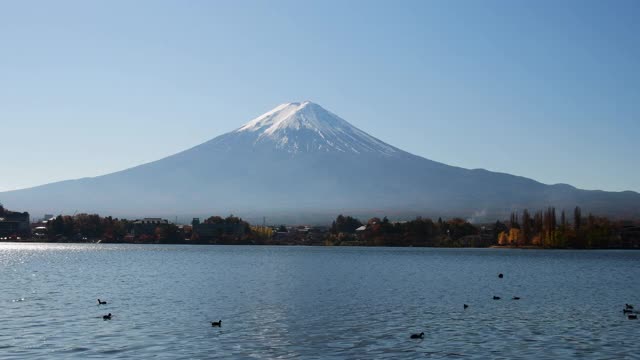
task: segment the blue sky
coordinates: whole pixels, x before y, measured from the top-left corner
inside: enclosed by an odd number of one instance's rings
[[[379,139],[426,158],[466,168],[482,168],[529,177],[545,183],[568,183],[585,189],[640,190],[639,142],[640,132],[640,2],[636,1],[500,1],[227,1],[28,1],[0,2],[0,142],[3,156],[0,171],[0,192],[61,180],[104,174],[168,156],[229,131],[281,103],[313,100]]]

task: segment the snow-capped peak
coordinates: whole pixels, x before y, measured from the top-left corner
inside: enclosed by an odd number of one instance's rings
[[[353,126],[338,116],[326,110],[319,105],[309,101],[282,104],[268,112],[252,120],[234,132],[256,135],[254,144],[263,143],[269,141],[276,143],[276,147],[293,153],[318,151],[329,152],[333,151],[361,153],[378,152],[388,155],[396,153],[397,149],[369,135]]]
[[[298,130],[304,128],[314,130],[320,130],[328,126],[327,121],[335,123],[332,118],[339,118],[325,110],[318,105],[308,101],[300,103],[296,102],[283,104],[251,121],[237,131],[262,131],[262,133],[269,135],[283,129],[290,128]]]

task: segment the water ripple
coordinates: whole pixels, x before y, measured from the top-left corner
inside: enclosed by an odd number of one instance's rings
[[[93,244],[0,244],[0,303],[4,306],[0,314],[0,359],[97,358],[152,357],[162,359],[220,358],[329,359],[376,358],[491,359],[637,358],[639,322],[627,320],[620,310],[625,303],[640,303],[639,294],[631,284],[640,277],[640,253],[612,251],[520,251],[477,249],[392,249],[276,247],[97,245]],[[413,332],[426,332],[423,340],[408,339]],[[212,328],[210,321],[224,320],[222,328]],[[103,322],[102,315],[111,312],[114,319]],[[97,297],[109,302],[97,307]],[[494,275],[499,272],[507,274],[501,281]],[[495,295],[503,297],[499,302],[490,299]],[[512,301],[511,296],[520,296],[522,300]]]

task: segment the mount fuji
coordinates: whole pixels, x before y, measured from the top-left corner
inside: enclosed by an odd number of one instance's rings
[[[363,216],[382,215],[405,217],[418,215],[435,216],[458,216],[481,221],[502,218],[512,211],[524,209],[541,209],[549,206],[569,210],[578,205],[585,211],[616,217],[640,217],[640,194],[633,192],[612,192],[580,190],[565,184],[547,185],[526,178],[479,169],[473,170],[450,166],[408,153],[373,137],[315,103],[304,102],[282,104],[231,132],[184,151],[160,160],[107,175],[59,182],[26,189],[0,193],[0,201],[8,208],[26,210],[35,214],[85,212],[117,216],[177,216],[184,217],[231,213],[253,219],[264,216],[281,221],[325,221],[340,213]]]

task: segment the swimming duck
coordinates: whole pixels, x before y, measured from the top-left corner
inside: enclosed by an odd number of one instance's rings
[[[633,305],[629,304],[625,304],[625,308],[631,310],[635,309],[634,308]]]
[[[502,298],[498,296],[493,296],[493,300],[499,300]]]
[[[466,309],[469,307],[467,304],[463,304],[463,308]]]
[[[504,275],[501,273],[499,273],[498,277],[501,278],[503,278]]]
[[[108,315],[104,315],[103,318],[103,320],[111,320],[112,315],[110,312]]]
[[[515,296],[511,299],[514,300],[520,300],[520,297]]]
[[[633,311],[629,309],[623,309],[623,313],[625,314],[629,314],[634,312]]]
[[[106,301],[102,301],[99,299],[97,299],[98,303],[98,305],[106,305],[107,303]]]
[[[221,327],[221,320],[217,321],[219,322],[211,322],[213,328],[214,327]]]
[[[628,314],[628,319],[631,320],[637,320],[637,318],[638,318],[636,314],[630,314],[629,316]]]
[[[424,336],[424,332],[419,333],[421,334],[413,334],[409,337],[412,339],[422,339]]]

